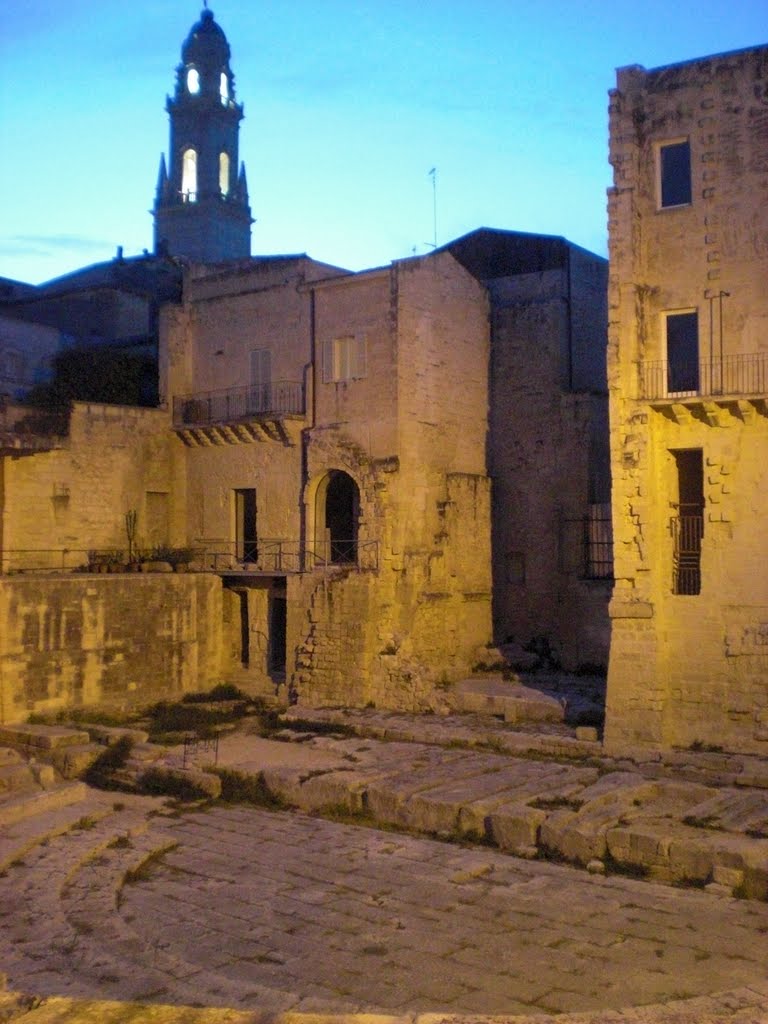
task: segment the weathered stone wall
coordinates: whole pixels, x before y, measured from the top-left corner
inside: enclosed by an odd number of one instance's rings
[[[573,269],[574,281],[569,285],[569,268],[506,277],[491,282],[493,321],[490,405],[489,464],[493,482],[493,557],[494,635],[498,641],[545,639],[558,660],[568,667],[607,663],[609,583],[583,580],[582,523],[597,479],[608,476],[593,442],[604,429],[606,399],[600,392],[605,376],[601,364],[604,299],[599,291],[605,270],[604,262],[584,253]],[[580,296],[578,308],[571,311],[570,294]]]
[[[102,576],[8,577],[0,579],[0,713],[0,722],[22,721],[31,713],[100,705],[123,709],[147,704],[163,698],[177,698],[185,692],[210,688],[221,678],[221,582],[216,576],[200,574],[131,575]]]
[[[124,514],[134,508],[138,513],[138,543],[181,543],[185,533],[183,521],[183,479],[179,479],[181,446],[170,431],[169,415],[161,410],[82,403],[75,403],[70,417],[69,434],[50,451],[4,457],[6,499],[3,508],[2,543],[6,569],[28,565],[31,558],[42,566],[46,556],[21,553],[50,551],[50,566],[60,566],[62,548],[69,551],[64,563],[70,568],[87,562],[87,549],[127,549]],[[150,525],[150,505],[164,522]]]
[[[289,584],[289,623],[299,621],[293,686],[300,699],[310,703],[365,704],[413,709],[433,706],[436,683],[451,681],[470,671],[479,647],[490,640],[490,533],[489,482],[485,472],[488,337],[487,302],[483,289],[446,253],[426,260],[404,261],[387,270],[324,286],[317,297],[317,338],[364,334],[367,340],[367,376],[344,384],[318,384],[317,423],[307,434],[307,524],[317,520],[315,483],[331,470],[342,470],[356,482],[360,496],[358,545],[363,571],[337,568]]]
[[[768,751],[768,694],[765,686],[768,589],[762,564],[767,541],[764,506],[768,445],[764,371],[768,354],[768,207],[764,201],[768,168],[768,46],[648,71],[639,67],[622,68],[610,102],[611,152],[615,184],[609,195],[611,262],[609,350],[616,586],[611,607],[612,633],[605,745],[613,751],[636,745],[663,747],[704,743],[747,752]],[[704,504],[700,593],[674,593],[672,521],[680,501],[674,451],[701,450],[704,469]],[[684,310],[699,313],[699,386],[688,394],[665,394],[665,312]],[[690,143],[692,202],[661,209],[658,195],[660,145],[685,140]]]

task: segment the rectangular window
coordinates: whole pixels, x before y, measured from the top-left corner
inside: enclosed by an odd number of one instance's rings
[[[659,197],[659,206],[665,208],[686,205],[692,202],[691,165],[690,142],[687,140],[660,145],[658,151]]]
[[[367,374],[367,358],[366,339],[364,335],[347,335],[329,339],[325,342],[323,357],[324,362],[323,377],[325,382],[338,382],[364,378]]]
[[[248,489],[238,489],[234,490],[235,504],[235,520],[236,558],[242,562],[256,562],[258,557],[256,491],[253,487]]]
[[[667,394],[697,394],[699,389],[699,356],[698,315],[696,311],[665,313],[666,352],[667,364]]]
[[[671,451],[676,463],[677,503],[677,515],[672,518],[673,547],[673,593],[679,595],[698,595],[701,589],[701,556],[704,521],[703,453],[700,448]]]
[[[271,411],[271,352],[267,349],[251,350],[250,357],[250,383],[248,399],[248,413],[254,413],[266,412]]]

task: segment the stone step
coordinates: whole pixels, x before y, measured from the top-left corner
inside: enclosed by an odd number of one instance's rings
[[[458,711],[502,717],[507,723],[532,723],[563,722],[565,715],[564,705],[556,698],[514,681],[507,680],[497,673],[467,678],[457,683],[454,692],[455,703]]]
[[[46,756],[53,750],[68,746],[88,744],[90,738],[87,732],[80,729],[62,726],[28,724],[0,725],[0,745],[10,747],[28,755]]]
[[[68,782],[51,789],[4,801],[0,805],[0,824],[2,831],[0,838],[0,869],[6,869],[8,864],[33,846],[69,830],[80,818],[102,814],[103,802],[95,803],[88,799],[89,791],[83,782]]]

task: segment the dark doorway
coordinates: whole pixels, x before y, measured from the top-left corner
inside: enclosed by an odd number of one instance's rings
[[[359,491],[356,483],[349,475],[341,471],[332,471],[327,489],[325,504],[325,524],[330,544],[330,561],[336,564],[353,563],[357,561],[357,533],[359,509]]]
[[[287,605],[286,596],[272,595],[269,600],[269,647],[268,668],[270,675],[274,678],[284,678],[286,670],[286,658],[287,644],[286,640],[287,626]]]
[[[703,453],[701,448],[672,451],[676,463],[678,499],[678,516],[673,522],[674,545],[673,566],[673,592],[680,595],[695,595],[701,592],[701,552],[704,523]]]
[[[250,657],[250,635],[249,620],[248,595],[247,591],[236,591],[239,602],[240,620],[240,658],[242,666],[246,669],[249,665]]]
[[[258,558],[257,527],[256,489],[235,489],[236,545],[236,556],[239,561],[248,562],[256,562]]]

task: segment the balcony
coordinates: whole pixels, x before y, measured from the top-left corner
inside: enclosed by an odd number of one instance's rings
[[[640,367],[640,397],[649,400],[685,401],[692,398],[735,399],[741,397],[755,397],[764,398],[768,393],[768,352],[727,356],[718,360],[696,362],[659,360],[641,362]]]
[[[220,390],[175,396],[173,400],[173,426],[178,435],[190,447],[213,445],[250,443],[268,441],[292,444],[284,421],[303,417],[305,410],[305,400],[303,384],[293,381],[278,381],[265,385],[253,386],[249,385]]]

